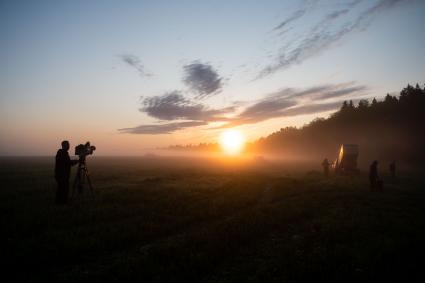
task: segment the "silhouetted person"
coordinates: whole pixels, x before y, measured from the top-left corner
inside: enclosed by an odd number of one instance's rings
[[[62,148],[57,151],[55,165],[55,178],[58,184],[56,194],[56,204],[66,204],[68,199],[69,187],[69,182],[71,166],[72,166],[78,163],[78,160],[71,160],[68,151],[70,147],[68,140],[61,142]]]
[[[375,160],[370,166],[369,174],[370,186],[371,190],[377,190],[378,188],[379,177],[378,176],[378,170],[377,165],[378,167],[378,161]]]
[[[396,165],[394,160],[390,165],[389,167],[390,171],[391,178],[394,180],[396,179]]]
[[[327,158],[325,158],[322,163],[323,171],[324,169],[324,174],[325,176],[329,176],[329,168],[331,164],[329,162]]]

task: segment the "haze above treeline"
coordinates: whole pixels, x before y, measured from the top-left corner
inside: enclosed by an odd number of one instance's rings
[[[336,155],[340,145],[346,143],[359,145],[361,160],[365,162],[375,159],[389,161],[396,160],[408,163],[418,164],[425,159],[424,147],[425,143],[425,85],[422,89],[417,83],[415,87],[409,84],[396,95],[387,94],[382,101],[361,99],[356,106],[350,101],[344,101],[340,109],[327,118],[318,118],[300,128],[294,127],[286,127],[246,145],[245,153],[262,154],[272,153],[287,159],[318,158],[328,157],[332,160]],[[218,143],[201,143],[197,145],[177,145],[171,146],[167,149],[190,152],[194,151],[201,152],[220,152],[220,147]]]

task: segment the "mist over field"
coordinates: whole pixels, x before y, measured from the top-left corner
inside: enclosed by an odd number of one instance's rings
[[[422,167],[425,154],[422,148],[425,143],[425,130],[423,122],[425,118],[423,110],[425,106],[425,85],[422,89],[417,83],[416,86],[409,85],[401,90],[399,95],[388,95],[383,100],[377,101],[374,97],[371,102],[365,99],[361,100],[355,105],[352,100],[342,102],[339,110],[333,113],[327,118],[318,118],[302,127],[290,127],[282,128],[278,131],[247,144],[244,149],[246,157],[291,162],[318,163],[324,158],[336,160],[341,144],[355,144],[359,146],[359,156],[358,162],[363,169],[367,168],[373,160],[380,160],[386,165],[395,160],[406,166],[417,166]],[[196,156],[222,155],[220,144],[214,143],[195,145],[175,145],[168,148],[170,153],[175,154],[179,153]]]
[[[186,1],[20,0],[1,0],[0,8],[0,228],[1,282],[291,282],[425,282],[425,65],[423,61],[425,41],[425,0],[336,0]]]

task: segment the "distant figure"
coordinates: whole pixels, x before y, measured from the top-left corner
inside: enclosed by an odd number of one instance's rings
[[[370,185],[370,189],[373,190],[377,190],[378,188],[379,183],[378,170],[377,165],[378,167],[378,161],[375,160],[370,166],[369,175]]]
[[[62,141],[61,146],[63,147],[57,151],[55,165],[55,178],[57,182],[56,201],[57,204],[66,204],[68,200],[70,171],[71,166],[78,164],[78,160],[71,160],[68,152],[70,145],[68,141]]]
[[[391,164],[390,162],[390,166],[389,166],[391,178],[394,180],[396,179],[396,165],[394,160]]]
[[[329,168],[331,164],[329,162],[327,158],[325,158],[322,163],[323,171],[324,169],[324,174],[325,176],[329,176]]]

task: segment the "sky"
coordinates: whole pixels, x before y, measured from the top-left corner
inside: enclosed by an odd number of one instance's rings
[[[390,0],[230,1],[21,1],[0,1],[0,155],[54,155],[62,140],[69,140],[72,146],[89,141],[96,145],[98,155],[141,155],[153,149],[170,145],[218,141],[221,132],[230,128],[239,129],[250,142],[287,126],[302,126],[317,117],[326,117],[339,108],[343,100],[380,99],[388,93],[396,94],[407,84],[425,83],[425,65],[422,60],[425,43],[425,0]]]

